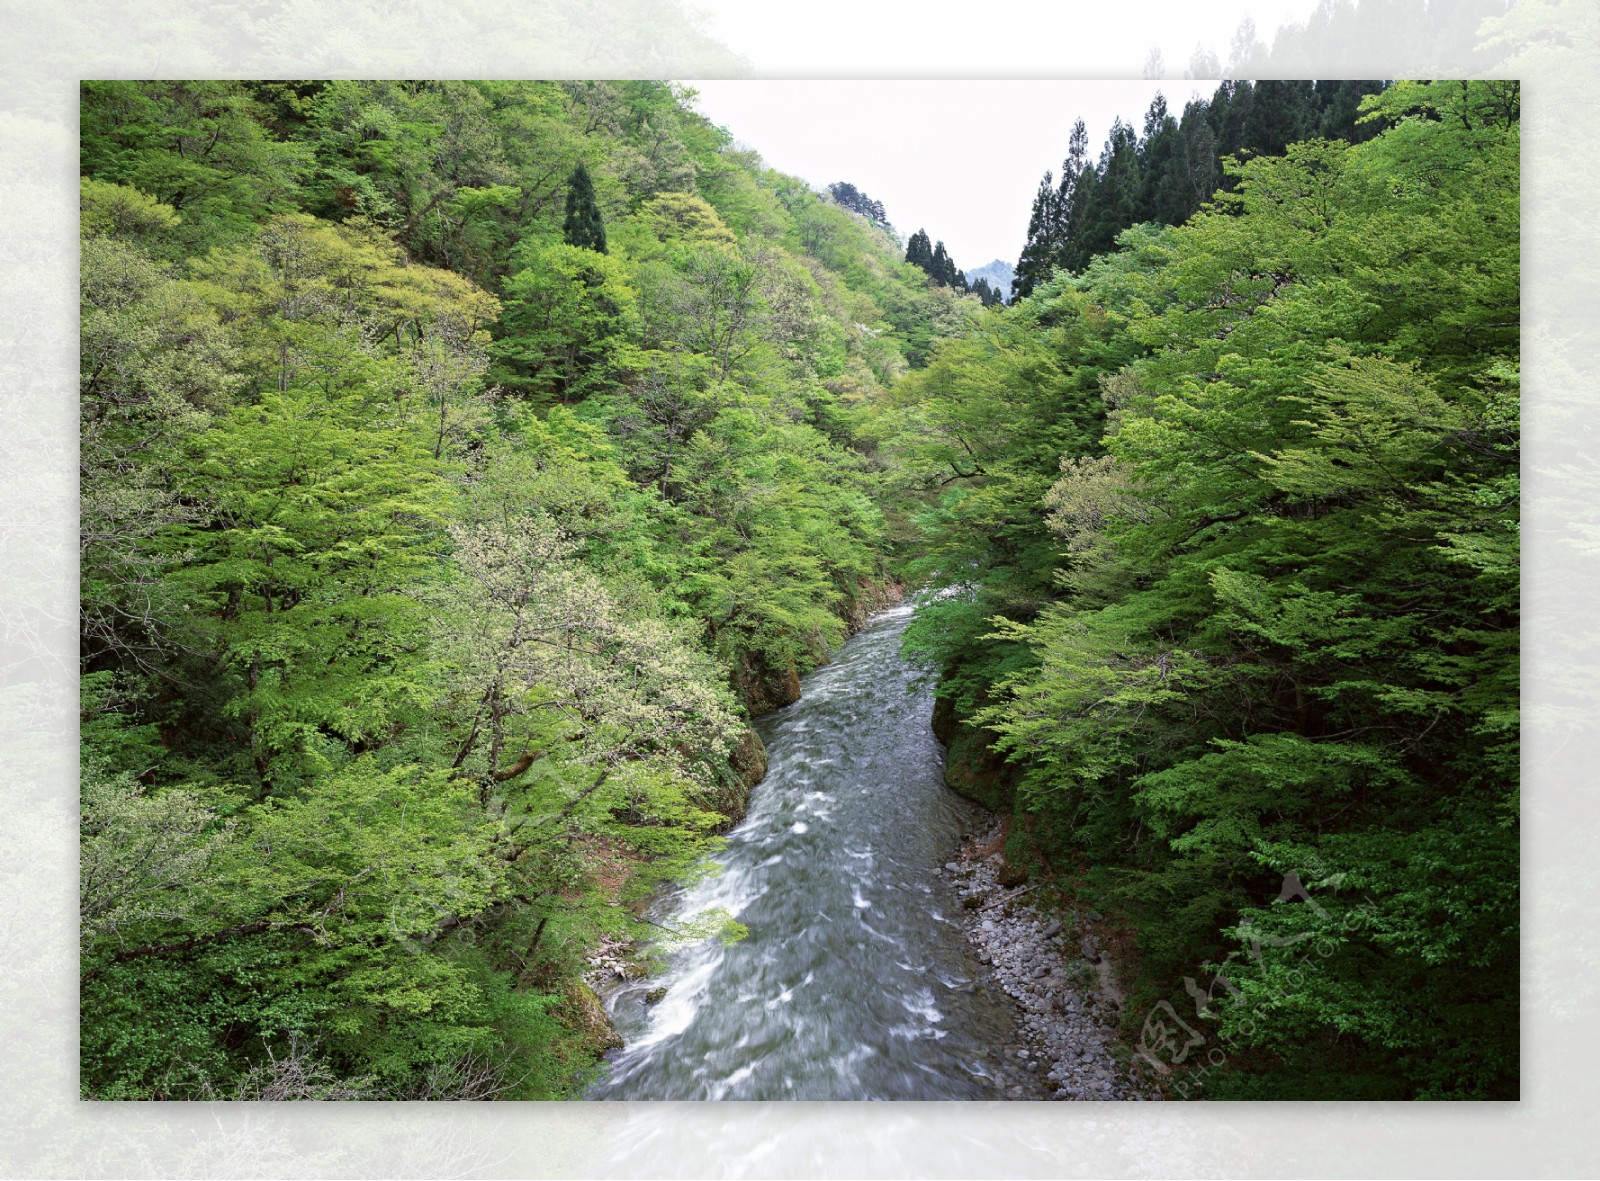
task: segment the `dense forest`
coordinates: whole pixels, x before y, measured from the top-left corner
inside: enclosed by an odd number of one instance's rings
[[[853,627],[907,584],[947,589],[919,611],[907,649],[935,675],[952,785],[1010,815],[1009,868],[1075,890],[1127,928],[1128,1042],[1157,1001],[1222,1032],[1228,1062],[1173,1097],[1507,1097],[1517,1090],[1517,619],[1518,91],[1513,83],[1231,84],[1174,120],[1158,102],[1142,136],[1119,124],[1098,166],[1075,131],[1062,184],[1042,186],[1010,307],[919,232],[902,242],[881,205],[843,181],[824,194],[764,166],[665,82],[89,82],[82,87],[82,1093],[91,1098],[553,1098],[581,1092],[613,1035],[583,976],[601,946],[741,937],[737,921],[711,910],[663,932],[640,917],[643,900],[703,873],[766,765],[749,719],[789,702]]]
[[[1361,101],[1362,143],[1317,138],[1227,164],[1227,185],[1178,228],[1138,223],[1079,270],[1065,264],[897,385],[899,462],[947,489],[920,514],[919,573],[962,591],[922,610],[907,641],[941,674],[937,721],[950,749],[951,780],[1016,816],[1007,853],[1020,867],[1073,878],[1135,933],[1126,1035],[1137,1044],[1146,1014],[1163,1002],[1227,1048],[1182,1081],[1195,1098],[1514,1098],[1518,1072],[1518,520],[1519,92],[1515,83],[1401,82]]]
[[[670,85],[651,83],[103,83],[82,89],[83,1091],[96,1097],[564,1095],[589,1072],[606,1029],[579,976],[598,941],[640,932],[628,904],[698,869],[764,764],[745,718],[793,699],[798,681],[890,590],[883,471],[869,428],[887,385],[978,315],[978,303],[927,283],[884,229],[736,149]],[[714,914],[680,938],[738,934]]]

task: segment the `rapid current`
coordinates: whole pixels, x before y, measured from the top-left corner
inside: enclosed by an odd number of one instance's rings
[[[980,813],[943,785],[943,749],[930,730],[931,693],[898,653],[913,608],[904,604],[881,614],[844,645],[832,663],[804,678],[802,699],[756,723],[769,752],[769,773],[752,795],[747,814],[716,858],[724,870],[662,900],[650,916],[660,923],[721,907],[748,927],[748,936],[733,944],[704,941],[671,954],[666,973],[624,983],[606,998],[613,1023],[627,1044],[610,1055],[609,1072],[588,1093],[594,1099],[919,1100],[1004,1098],[999,1047],[1017,1041],[1016,1022],[1004,997],[977,982],[981,970],[962,934],[953,887],[936,871]],[[663,986],[666,996],[650,1005],[646,993]]]

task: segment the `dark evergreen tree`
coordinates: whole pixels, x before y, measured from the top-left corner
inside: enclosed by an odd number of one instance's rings
[[[1070,133],[1068,154],[1063,161],[1059,186],[1051,189],[1052,175],[1047,170],[1035,201],[1027,242],[1012,282],[1012,298],[1022,298],[1060,266],[1075,222],[1081,220],[1083,197],[1092,187],[1093,178],[1087,155],[1088,138],[1085,122],[1079,117]]]
[[[1384,83],[1367,80],[1333,80],[1317,82],[1315,88],[1317,99],[1316,126],[1307,132],[1320,138],[1341,139],[1354,143],[1364,142],[1379,133],[1381,124],[1376,121],[1360,124],[1356,122],[1359,103],[1364,96],[1381,92]]]
[[[563,227],[564,238],[569,245],[589,249],[604,254],[607,250],[603,220],[597,204],[592,182],[584,165],[580,162],[575,168],[569,181]]]
[[[846,182],[837,182],[829,185],[828,192],[835,202],[844,207],[860,214],[875,224],[886,226],[888,221],[885,208],[881,202],[874,200],[851,184]]]
[[[1218,152],[1214,130],[1208,118],[1208,104],[1196,99],[1187,104],[1180,126],[1180,146],[1183,168],[1183,179],[1186,186],[1186,202],[1191,213],[1211,199],[1221,183]]]
[[[1055,257],[1057,267],[1069,266],[1068,256],[1070,244],[1082,231],[1086,214],[1091,204],[1098,178],[1094,163],[1089,159],[1087,129],[1082,118],[1076,120],[1069,138],[1068,152],[1062,164],[1062,175],[1057,195],[1056,211],[1057,219],[1056,236],[1058,245]]]
[[[911,235],[904,260],[931,274],[933,263],[933,255],[931,242],[924,229],[920,229]]]
[[[937,284],[961,291],[968,290],[965,274],[958,269],[949,255],[942,240],[931,246],[929,236],[920,228],[912,236],[908,244],[906,261],[920,267]]]
[[[1014,298],[1024,298],[1049,275],[1060,249],[1058,197],[1052,172],[1046,170],[1036,193],[1030,217],[1025,245],[1017,263],[1011,285]]]
[[[1210,120],[1219,162],[1224,157],[1237,155],[1245,141],[1245,125],[1252,107],[1253,87],[1249,81],[1224,81],[1218,88],[1211,105]],[[1220,182],[1223,189],[1231,191],[1233,183],[1224,173]]]
[[[970,293],[978,297],[984,307],[993,307],[1003,302],[1001,292],[990,285],[987,279],[980,276],[970,287]]]
[[[1154,221],[1164,224],[1182,224],[1196,207],[1190,200],[1180,131],[1177,123],[1169,113],[1165,97],[1158,92],[1146,114],[1143,133],[1139,146],[1141,181],[1136,217],[1138,221]]]
[[[1095,182],[1076,205],[1082,208],[1081,222],[1075,207],[1068,248],[1063,254],[1063,263],[1069,270],[1080,271],[1095,255],[1114,251],[1116,235],[1136,221],[1141,184],[1136,133],[1119,119],[1115,119],[1095,172]]]
[[[1243,122],[1241,149],[1256,155],[1282,155],[1289,144],[1305,138],[1311,118],[1311,82],[1264,80],[1255,84],[1249,111]]]

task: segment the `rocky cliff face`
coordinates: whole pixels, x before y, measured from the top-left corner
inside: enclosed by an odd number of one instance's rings
[[[750,716],[757,717],[773,711],[800,699],[799,673],[796,667],[772,668],[756,661],[750,661],[736,671],[733,678],[733,689],[743,701]]]
[[[934,733],[946,747],[945,782],[951,789],[997,813],[1009,813],[1012,809],[1015,769],[988,748],[981,731],[957,718],[953,704],[946,699],[936,700],[932,718]]]

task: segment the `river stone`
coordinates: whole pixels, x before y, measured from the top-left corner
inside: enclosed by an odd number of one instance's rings
[[[666,987],[662,986],[653,988],[646,992],[644,996],[644,1003],[653,1005],[664,999],[668,991]]]

